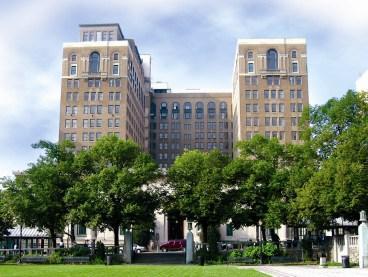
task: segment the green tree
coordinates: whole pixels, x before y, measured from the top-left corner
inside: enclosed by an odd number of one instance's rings
[[[74,158],[73,149],[73,144],[67,141],[60,144],[56,144],[45,141],[41,141],[32,147],[39,148],[45,151],[45,155],[41,155],[36,163],[31,164],[28,169],[16,175],[14,180],[8,179],[3,183],[5,190],[7,206],[11,210],[15,217],[17,223],[49,231],[53,243],[53,247],[56,247],[56,238],[58,234],[63,234],[67,221],[68,207],[63,199],[67,191],[73,184],[75,177],[75,173],[73,169]]]
[[[155,217],[154,213],[159,204],[159,200],[154,190],[150,185],[158,175],[157,166],[150,156],[142,152],[136,144],[131,141],[125,141],[121,140],[115,136],[108,136],[99,139],[93,147],[87,151],[82,151],[77,155],[76,162],[77,171],[82,175],[81,180],[74,185],[68,193],[66,199],[73,207],[70,213],[70,217],[74,220],[78,222],[84,223],[88,226],[102,230],[108,229],[114,231],[114,244],[117,252],[119,244],[119,229],[130,229],[132,224],[135,227],[151,227]]]
[[[367,184],[368,176],[368,103],[363,95],[349,90],[341,99],[331,99],[326,104],[313,107],[310,114],[311,127],[305,132],[312,148],[317,154],[318,170],[315,171],[310,179],[298,192],[297,202],[295,202],[300,220],[304,221],[314,228],[325,228],[334,224],[336,218],[342,217],[347,220],[358,220],[359,211],[368,208],[368,189]]]
[[[225,222],[229,219],[231,208],[231,200],[222,173],[223,167],[227,165],[229,161],[228,157],[224,156],[217,150],[206,153],[195,150],[185,152],[175,160],[174,164],[170,168],[168,172],[169,197],[166,202],[165,210],[169,212],[174,209],[179,211],[181,215],[198,223],[202,230],[202,242],[207,242],[207,234],[209,226],[216,227],[220,224]]]
[[[238,146],[240,153],[239,157],[233,160],[228,166],[224,168],[224,176],[226,176],[228,182],[235,190],[232,191],[233,197],[235,204],[233,210],[232,223],[235,228],[243,226],[248,226],[262,224],[261,229],[264,241],[266,239],[265,234],[265,227],[273,229],[279,227],[286,219],[286,201],[284,193],[286,184],[288,179],[288,173],[285,169],[286,160],[285,147],[279,143],[277,139],[267,139],[259,135],[257,135],[250,140],[240,142]]]
[[[5,194],[3,190],[2,192],[0,189],[0,239],[2,239],[4,235],[8,235],[9,233],[9,231],[8,230],[13,227],[14,221],[14,220],[13,216],[11,212],[8,208],[6,204]]]

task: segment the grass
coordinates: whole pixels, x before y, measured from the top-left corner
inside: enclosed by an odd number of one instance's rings
[[[0,276],[15,277],[15,276],[30,277],[44,277],[71,276],[85,277],[106,276],[140,276],[138,277],[147,276],[176,276],[184,277],[187,276],[209,276],[213,277],[218,276],[231,276],[262,277],[269,276],[252,269],[239,269],[233,266],[195,266],[175,265],[171,266],[167,265],[116,265],[112,266],[98,265],[0,265]]]

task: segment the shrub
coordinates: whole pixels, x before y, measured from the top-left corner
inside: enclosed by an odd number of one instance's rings
[[[251,258],[257,260],[259,260],[261,257],[267,261],[269,261],[270,257],[275,256],[280,254],[280,252],[275,244],[268,242],[267,243],[261,246],[250,246],[245,249],[243,255],[245,257]]]
[[[63,263],[63,261],[62,257],[59,252],[53,252],[48,258],[48,262],[51,264],[59,264]]]
[[[106,254],[105,256],[106,251],[104,243],[100,241],[99,240],[96,244],[95,254],[96,258],[101,259],[103,262],[105,259]]]
[[[233,250],[229,253],[229,257],[233,258],[242,257],[242,251],[240,250],[235,249],[237,250]]]

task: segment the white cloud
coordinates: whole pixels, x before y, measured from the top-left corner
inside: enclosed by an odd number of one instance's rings
[[[367,70],[362,74],[360,75],[356,82],[356,90],[359,91],[363,91],[368,92],[368,70]]]

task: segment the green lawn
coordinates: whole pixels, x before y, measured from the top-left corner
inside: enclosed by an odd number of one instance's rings
[[[171,276],[175,277],[194,276],[209,276],[213,277],[218,276],[229,276],[234,277],[238,276],[257,277],[268,276],[251,269],[239,269],[233,266],[187,266],[175,265],[171,266],[167,265],[163,266],[159,265],[116,265],[112,266],[96,265],[0,265],[0,276],[4,276],[8,277],[19,276],[26,277],[31,276],[37,277],[76,276],[80,277],[109,276],[137,276],[141,277],[152,276]]]

